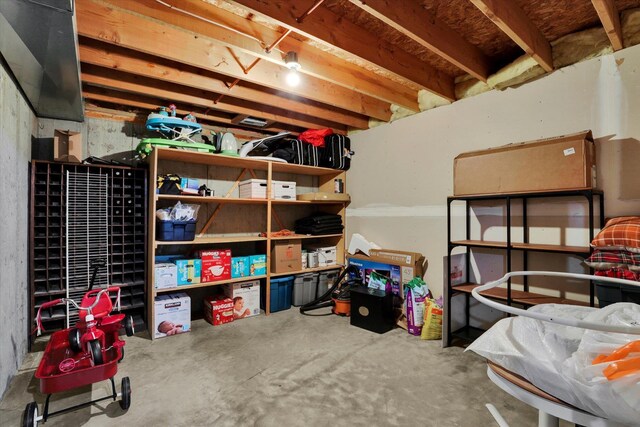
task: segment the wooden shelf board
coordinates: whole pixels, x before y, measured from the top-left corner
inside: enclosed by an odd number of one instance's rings
[[[579,253],[590,254],[590,248],[588,247],[577,246],[555,245],[545,244],[523,243],[514,243],[512,242],[511,246],[515,249],[521,249],[537,251],[560,252],[575,253]]]
[[[322,267],[310,268],[305,269],[297,271],[282,273],[271,273],[271,277],[280,277],[284,276],[302,274],[307,273],[318,272],[322,271],[339,269],[345,266],[338,264],[334,264],[334,265]]]
[[[511,293],[512,301],[521,304],[526,305],[551,304],[549,303],[588,306],[589,304],[585,302],[578,301],[535,293],[516,290],[512,289]],[[503,301],[507,300],[507,288],[494,288],[480,293],[483,296]],[[453,285],[452,290],[465,293],[471,293],[472,290],[480,285],[473,283],[465,283],[454,287]]]
[[[326,238],[335,237],[342,237],[342,234],[338,234],[318,235],[303,235],[298,234],[290,236],[285,236],[271,237],[271,240],[289,240],[310,239]]]
[[[260,204],[267,205],[267,199],[232,198],[218,197],[210,196],[212,197],[207,197],[192,195],[169,195],[157,194],[155,196],[157,200],[184,201],[200,203],[217,203],[240,204]]]
[[[218,154],[204,153],[193,151],[156,147],[158,158],[160,160],[169,160],[190,163],[211,165],[235,168],[247,168],[257,170],[267,170],[271,162],[273,172],[280,173],[292,173],[296,174],[320,176],[325,175],[337,175],[343,173],[344,171],[333,169],[267,161],[263,160],[256,160],[248,158],[233,157]]]
[[[350,201],[326,200],[293,200],[277,199],[273,199],[271,204],[284,205],[315,205],[313,204],[332,205],[330,204],[338,205],[349,204]]]
[[[211,282],[197,283],[198,284],[178,286],[173,288],[161,289],[154,289],[154,292],[156,295],[161,293],[172,292],[191,289],[214,286],[233,283],[243,282],[255,280],[262,279],[266,278],[266,275],[262,275],[258,276],[252,276]]]
[[[268,240],[264,237],[256,236],[223,236],[219,237],[207,237],[197,238],[192,241],[155,241],[156,248],[157,246],[172,245],[195,245],[208,244],[231,243],[249,242],[256,241],[264,241]]]
[[[451,244],[462,246],[476,246],[481,247],[498,248],[502,248],[506,249],[507,245],[506,242],[493,241],[471,240],[459,240],[457,241],[452,241]]]

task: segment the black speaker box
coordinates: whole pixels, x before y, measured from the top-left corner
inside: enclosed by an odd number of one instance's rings
[[[387,332],[393,328],[395,323],[395,319],[393,307],[393,295],[385,293],[385,291],[363,287],[352,288],[350,293],[351,297],[351,312],[350,321],[351,325],[381,334]]]

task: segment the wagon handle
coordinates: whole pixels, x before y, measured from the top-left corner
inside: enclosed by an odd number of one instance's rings
[[[57,299],[43,303],[39,308],[36,317],[36,328],[37,336],[40,336],[41,334],[44,330],[41,319],[41,313],[42,309],[45,309],[54,306],[58,305],[64,302],[65,298],[59,298]]]

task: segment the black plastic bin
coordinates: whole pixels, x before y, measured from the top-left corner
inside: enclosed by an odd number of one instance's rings
[[[188,221],[184,221],[170,220],[168,221],[156,220],[156,240],[167,241],[193,241],[195,238],[196,224],[196,220]]]
[[[599,302],[599,306],[602,308],[614,303],[621,302],[630,302],[640,304],[640,284],[636,286],[605,282],[595,282],[597,295]]]

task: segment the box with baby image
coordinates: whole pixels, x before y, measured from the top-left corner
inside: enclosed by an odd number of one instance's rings
[[[205,297],[204,302],[204,316],[207,322],[215,326],[225,324],[233,321],[234,317],[233,312],[234,304],[232,299],[221,295],[211,297]]]
[[[153,332],[155,338],[159,338],[178,334],[190,331],[191,309],[191,302],[190,298],[185,292],[180,293],[165,294],[155,297],[154,308],[155,315],[154,322],[156,328]]]
[[[231,249],[223,249],[221,250],[206,250],[200,251],[200,255],[202,262],[202,281],[204,283],[231,279]]]
[[[233,316],[235,320],[260,314],[260,279],[246,282],[227,284],[223,287],[225,296],[233,300]]]

